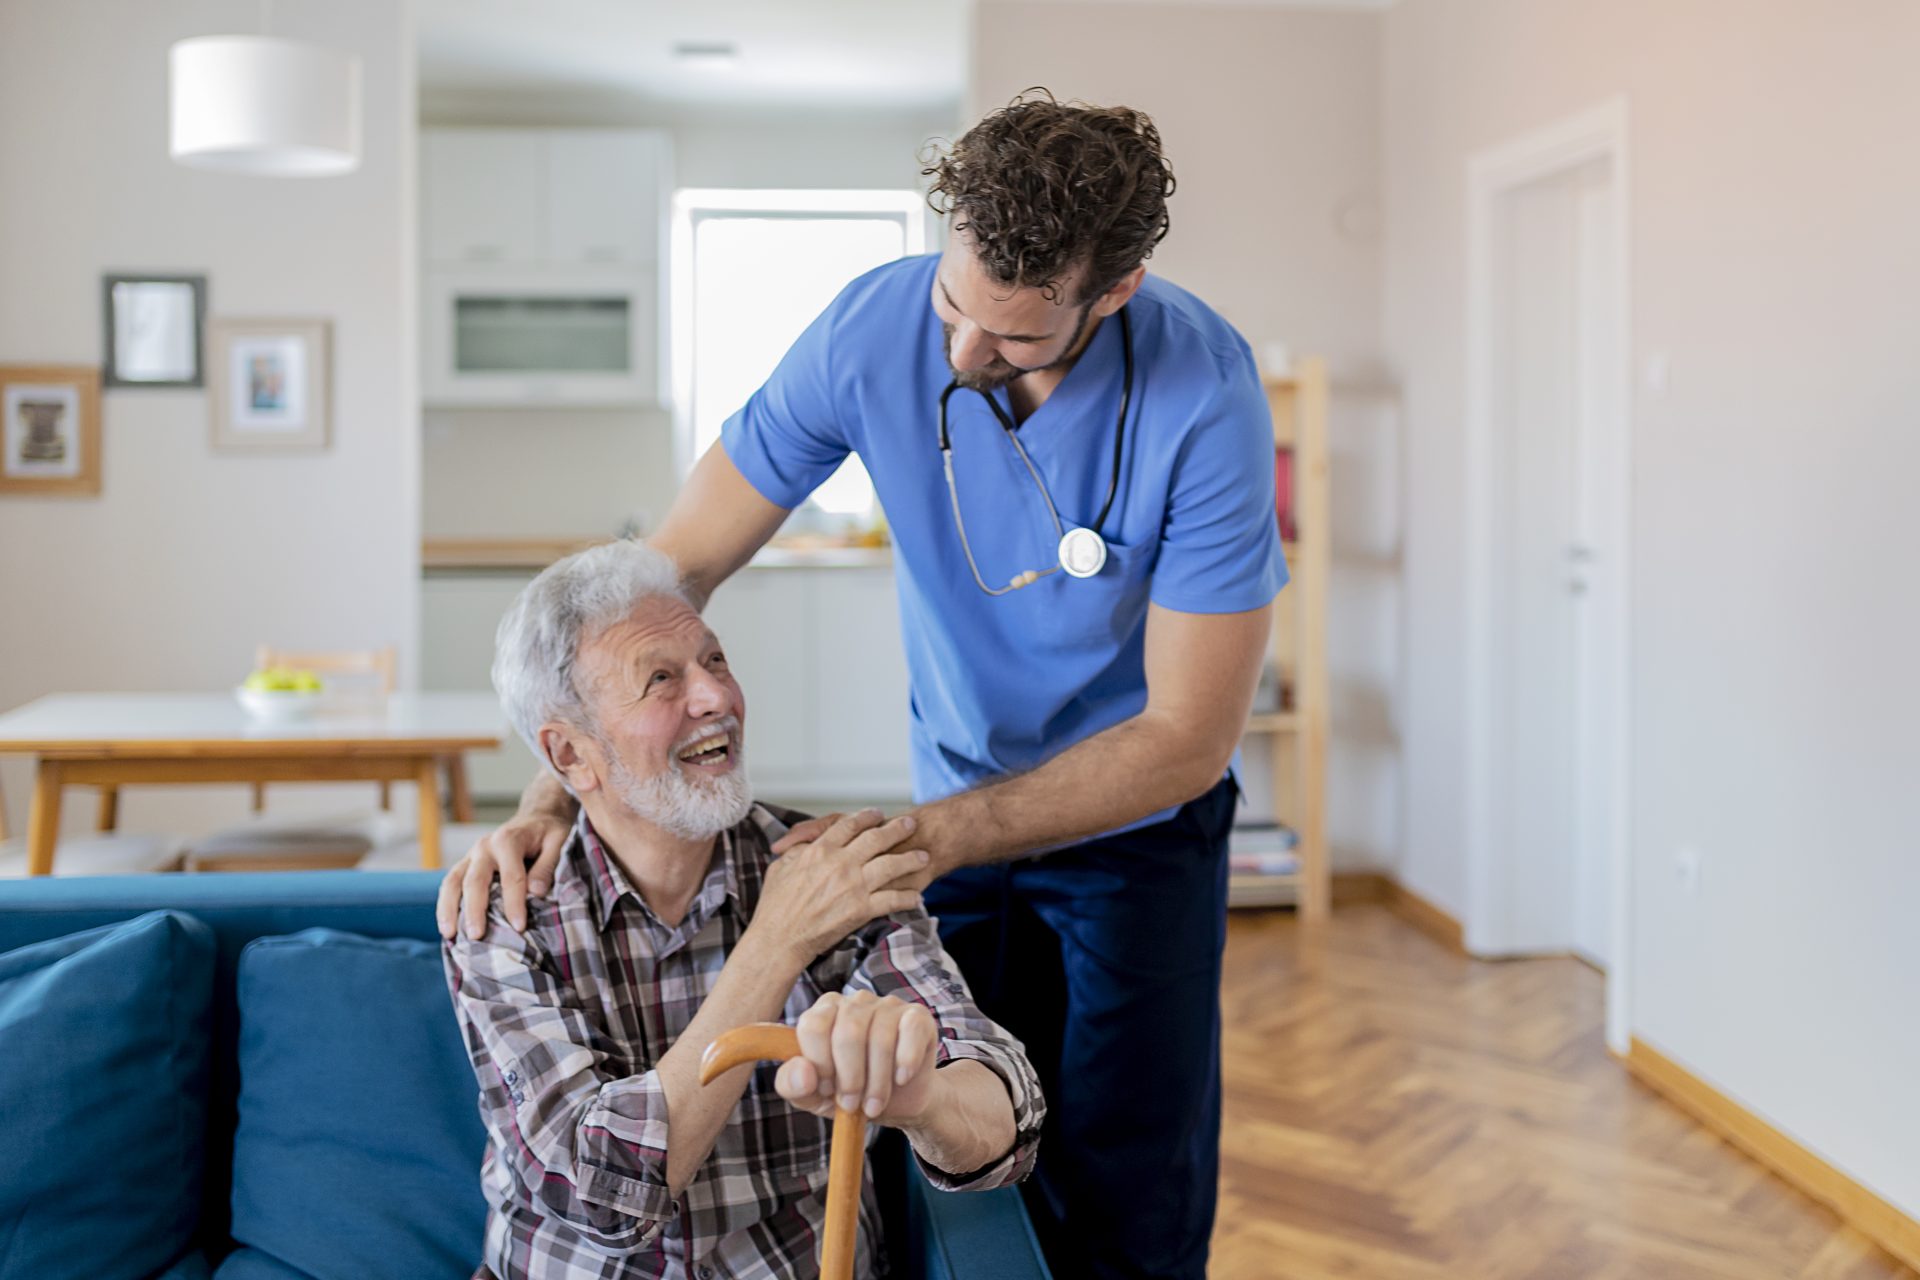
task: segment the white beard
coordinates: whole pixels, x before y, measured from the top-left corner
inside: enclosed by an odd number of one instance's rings
[[[633,813],[671,835],[688,840],[715,836],[745,820],[752,806],[752,789],[746,774],[743,746],[734,746],[735,769],[719,777],[688,775],[674,759],[665,772],[643,779],[634,774],[618,756],[609,751],[611,789]],[[737,744],[740,738],[736,729],[733,736]]]

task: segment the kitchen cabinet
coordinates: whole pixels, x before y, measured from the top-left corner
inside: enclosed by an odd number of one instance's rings
[[[427,407],[662,406],[664,337],[663,240],[671,181],[669,137],[661,131],[629,129],[491,129],[437,128],[421,131],[422,228],[421,387]]]
[[[549,260],[560,265],[596,266],[619,265],[657,270],[666,220],[665,198],[671,186],[666,135],[648,130],[557,130],[547,132],[547,246]]]
[[[670,178],[670,149],[666,134],[655,130],[603,129],[597,130],[429,128],[421,132],[424,261],[430,270],[495,265],[658,269]]]
[[[651,270],[613,275],[587,268],[429,272],[422,293],[422,394],[428,407],[545,406],[641,407],[661,403],[659,293]]]
[[[422,197],[425,255],[429,264],[500,264],[523,265],[547,258],[546,226],[545,144],[537,132],[521,130],[429,129],[421,131]]]
[[[495,629],[518,593],[535,575],[530,571],[494,573],[428,574],[422,582],[421,648],[421,687],[426,690],[469,691],[490,690]],[[515,733],[508,736],[500,750],[468,753],[469,784],[474,796],[487,799],[517,797],[538,770],[536,759]]]
[[[707,608],[707,620],[724,644],[749,706],[747,758],[756,787],[769,797],[832,800],[905,799],[911,791],[908,745],[909,687],[891,567],[825,568],[749,567],[721,586]]]

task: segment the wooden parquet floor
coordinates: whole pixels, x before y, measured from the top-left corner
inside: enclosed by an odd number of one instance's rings
[[[1235,915],[1226,954],[1223,1176],[1211,1275],[1216,1280],[1322,1280],[1917,1280],[1899,1261],[1635,1082],[1608,1053],[1602,1036],[1602,979],[1575,960],[1475,963],[1450,952],[1377,904],[1342,906],[1324,930],[1302,930],[1290,912]]]

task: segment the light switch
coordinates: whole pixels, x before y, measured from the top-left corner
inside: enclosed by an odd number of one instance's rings
[[[1644,366],[1644,387],[1649,397],[1662,398],[1667,394],[1670,382],[1670,356],[1662,350],[1647,354]]]

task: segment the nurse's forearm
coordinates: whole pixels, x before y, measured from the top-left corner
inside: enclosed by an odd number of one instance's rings
[[[933,859],[930,870],[937,874],[962,866],[998,861],[1081,840],[1180,805],[1204,793],[1223,776],[1232,755],[1143,714],[1081,742],[1035,771],[916,808],[916,843],[928,849]]]
[[[1194,616],[1151,606],[1146,631],[1147,706],[1140,714],[1073,746],[1034,771],[916,809],[916,843],[929,851],[934,875],[960,866],[1001,860],[1090,837],[1183,804],[1207,791],[1222,778],[1243,731],[1269,634],[1270,607],[1234,614]]]
[[[736,467],[717,441],[694,467],[659,529],[647,541],[673,558],[696,608],[703,609],[715,588],[745,564],[777,532],[789,512],[764,498]]]

